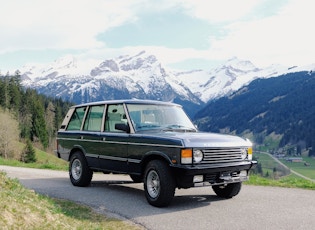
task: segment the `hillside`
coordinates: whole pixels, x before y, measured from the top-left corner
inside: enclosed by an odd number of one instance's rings
[[[287,74],[277,77],[265,79],[257,79],[229,96],[223,97],[217,100],[212,101],[206,105],[206,107],[196,114],[195,119],[200,129],[205,131],[237,133],[238,134],[253,133],[256,144],[262,143],[265,137],[273,133],[281,135],[280,147],[288,145],[297,147],[298,151],[311,148],[315,149],[315,141],[313,137],[315,136],[315,73],[311,72],[297,72]],[[310,155],[314,154],[310,151]]]

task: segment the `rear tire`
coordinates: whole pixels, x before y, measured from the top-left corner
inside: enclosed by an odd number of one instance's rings
[[[236,183],[233,183],[225,185],[227,186],[222,185],[218,185],[212,186],[213,190],[216,194],[218,196],[222,198],[226,198],[227,199],[231,198],[235,196],[240,192],[242,183],[240,182]]]
[[[160,160],[154,160],[149,162],[147,166],[145,171],[144,184],[145,195],[148,202],[152,205],[158,207],[164,207],[169,205],[174,197],[176,185],[174,178],[171,173],[169,166],[164,162]]]
[[[93,171],[89,168],[86,160],[84,156],[81,152],[77,151],[71,156],[69,166],[69,174],[71,182],[74,186],[86,187],[90,184],[93,176]]]

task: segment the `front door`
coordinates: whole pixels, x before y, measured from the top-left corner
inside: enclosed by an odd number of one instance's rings
[[[107,106],[104,125],[104,131],[100,135],[103,143],[101,151],[99,157],[100,161],[101,169],[106,170],[113,172],[123,172],[127,173],[128,171],[127,162],[128,152],[129,134],[125,132],[115,129],[115,124],[123,124],[121,123],[127,124],[126,113],[123,104],[109,104]]]

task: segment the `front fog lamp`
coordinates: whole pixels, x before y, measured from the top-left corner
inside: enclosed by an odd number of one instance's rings
[[[203,157],[203,152],[200,150],[194,150],[193,153],[193,159],[194,163],[198,163],[202,161]]]

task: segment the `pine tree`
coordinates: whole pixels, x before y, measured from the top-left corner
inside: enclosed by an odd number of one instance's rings
[[[38,138],[45,149],[48,147],[48,141],[49,143],[48,137],[48,133],[46,128],[46,124],[44,116],[44,108],[43,106],[37,98],[37,101],[34,101],[33,105],[32,118],[32,123],[31,136],[32,140],[36,140],[36,138]]]
[[[34,149],[30,140],[27,140],[26,145],[21,155],[21,156],[20,160],[25,163],[31,163],[36,162],[36,160],[35,149]]]
[[[21,93],[22,89],[21,84],[20,74],[17,70],[15,74],[16,75],[9,77],[8,93],[9,95],[9,108],[15,110],[16,112],[19,108],[21,103]]]

